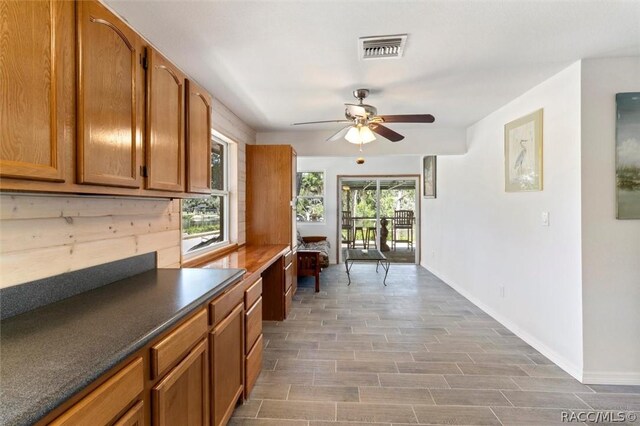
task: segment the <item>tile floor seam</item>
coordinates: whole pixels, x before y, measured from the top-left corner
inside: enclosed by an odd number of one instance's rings
[[[256,412],[255,416],[252,418],[256,418],[257,420],[260,410],[262,407],[264,400],[265,399],[261,400],[260,399],[260,403],[257,411]]]
[[[415,413],[415,408],[413,404],[411,406],[414,417],[416,421],[416,423],[420,423],[419,419],[418,418],[416,411]]]
[[[580,396],[575,393],[573,393],[573,395],[586,405],[590,408],[588,409],[594,410],[594,407],[590,404],[581,398],[580,397]]]
[[[489,409],[498,421],[500,424],[500,425],[504,426],[503,422],[501,420],[497,414],[495,412],[492,407],[488,407]]]
[[[515,406],[509,399],[505,394],[503,390],[500,390],[500,392],[505,399],[510,403],[512,407],[516,407]]]

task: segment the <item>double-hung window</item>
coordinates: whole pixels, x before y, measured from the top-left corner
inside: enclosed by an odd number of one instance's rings
[[[184,257],[190,257],[229,243],[229,202],[228,179],[228,144],[214,136],[212,140],[211,155],[211,196],[203,198],[182,199],[182,252]]]
[[[313,171],[309,172],[297,172],[297,195],[296,212],[297,222],[302,223],[312,223],[325,222],[324,201],[324,172],[318,171]]]

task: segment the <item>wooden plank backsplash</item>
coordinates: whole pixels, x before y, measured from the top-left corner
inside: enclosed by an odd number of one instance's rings
[[[0,287],[6,287],[145,253],[158,251],[158,267],[180,267],[180,212],[179,201],[92,197],[10,194],[0,194]]]

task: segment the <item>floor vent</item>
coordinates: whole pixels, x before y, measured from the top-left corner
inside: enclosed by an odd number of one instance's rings
[[[401,34],[399,35],[364,37],[359,38],[359,43],[360,59],[380,59],[397,58],[402,57],[407,36],[406,34]]]

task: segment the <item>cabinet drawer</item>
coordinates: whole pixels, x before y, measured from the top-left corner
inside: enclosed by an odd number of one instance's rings
[[[245,400],[249,395],[254,386],[257,379],[260,374],[262,368],[263,348],[263,337],[261,334],[254,346],[246,357],[245,366]]]
[[[262,298],[260,297],[256,303],[252,306],[250,310],[245,313],[245,349],[247,354],[262,333]]]
[[[292,288],[289,288],[285,294],[285,319],[288,315],[292,304],[293,290]]]
[[[142,358],[138,358],[117,373],[73,406],[49,425],[58,426],[72,426],[85,425],[90,426],[111,424],[117,415],[122,411],[144,391],[144,379]]]
[[[293,264],[290,264],[290,265],[286,267],[284,271],[285,279],[285,290],[289,290],[291,288],[293,281]]]
[[[157,377],[178,361],[202,336],[206,334],[208,327],[206,309],[203,309],[177,328],[166,337],[151,348],[151,366],[153,378]]]
[[[217,324],[227,316],[239,303],[243,301],[244,293],[244,286],[236,283],[235,285],[212,302],[210,304],[210,320],[213,325]]]
[[[291,250],[284,255],[284,264],[285,268],[289,266],[292,262],[293,254]]]
[[[262,293],[262,278],[260,278],[245,291],[245,310],[249,310],[257,300],[261,297]]]

